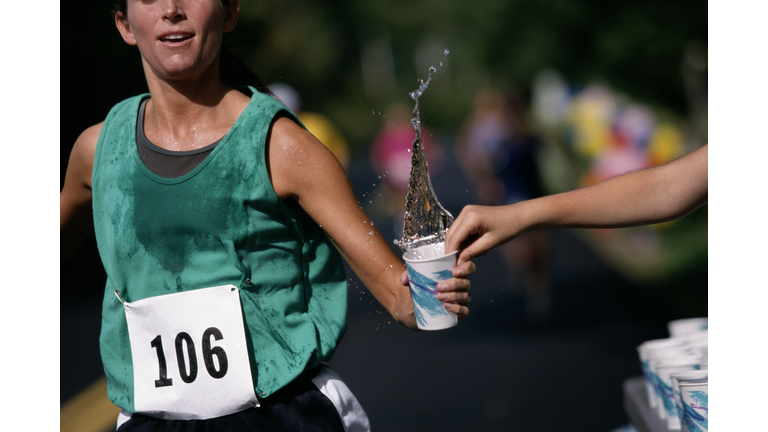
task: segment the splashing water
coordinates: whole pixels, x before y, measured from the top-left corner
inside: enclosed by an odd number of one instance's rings
[[[412,144],[410,180],[406,197],[406,210],[404,220],[404,237],[397,243],[405,252],[419,247],[444,242],[445,238],[445,233],[454,220],[453,216],[441,205],[437,199],[429,176],[426,156],[423,146],[419,107],[419,99],[427,88],[434,74],[438,69],[431,65],[428,77],[426,81],[419,79],[419,88],[409,94],[416,101],[411,122],[416,132],[416,138]],[[443,55],[448,55],[448,50],[444,50]]]

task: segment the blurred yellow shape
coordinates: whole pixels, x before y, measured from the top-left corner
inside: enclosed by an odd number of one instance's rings
[[[660,124],[652,136],[648,146],[648,153],[653,165],[658,165],[666,163],[682,155],[683,151],[683,137],[681,132],[675,125],[668,124]]]
[[[347,143],[342,135],[334,125],[324,116],[320,114],[311,112],[299,112],[297,115],[299,119],[305,126],[310,133],[311,133],[331,151],[346,169],[349,161],[348,148]]]
[[[60,412],[60,432],[100,432],[113,431],[116,426],[117,417],[121,410],[108,399],[107,392],[106,379],[102,377],[62,406]]]
[[[612,94],[606,89],[600,86],[590,86],[574,99],[568,113],[567,117],[573,129],[575,149],[582,155],[588,157],[594,157],[607,149],[611,139],[611,127],[616,108],[616,102]]]

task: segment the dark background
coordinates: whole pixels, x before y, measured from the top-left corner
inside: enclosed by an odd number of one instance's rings
[[[375,180],[368,162],[368,146],[382,120],[370,112],[381,111],[393,101],[411,102],[407,95],[426,71],[421,65],[434,51],[430,47],[448,48],[447,65],[430,88],[430,100],[423,102],[422,119],[440,135],[439,144],[450,150],[462,120],[470,114],[472,95],[486,85],[526,89],[540,68],[554,68],[576,87],[598,80],[672,118],[688,121],[693,115],[681,71],[687,46],[707,47],[707,4],[702,1],[503,1],[440,1],[342,1],[328,2],[290,1],[243,2],[239,25],[227,41],[266,82],[288,82],[301,93],[304,107],[329,116],[345,134],[353,157],[348,172],[361,202]],[[690,251],[697,259],[657,279],[639,280],[611,265],[590,242],[572,230],[551,230],[549,254],[553,294],[551,319],[541,323],[527,319],[520,275],[505,266],[497,252],[477,260],[470,316],[453,329],[431,333],[413,333],[395,325],[350,272],[349,329],[331,364],[354,391],[368,413],[375,431],[561,430],[568,421],[568,430],[608,431],[628,423],[622,407],[622,381],[640,374],[635,347],[645,340],[667,336],[665,325],[671,319],[708,315],[706,251]],[[122,42],[110,15],[110,2],[92,1],[62,13],[61,48],[61,175],[63,179],[70,147],[83,129],[102,120],[114,103],[146,90],[138,52]],[[61,268],[61,404],[103,375],[97,349],[104,276],[92,237]],[[433,179],[439,200],[455,216],[465,204],[478,203],[475,183],[460,172],[452,151],[445,151],[446,159]],[[394,81],[372,90],[367,86],[360,60],[384,39],[390,49]],[[706,227],[707,207],[688,217]],[[387,240],[397,236],[382,229]]]

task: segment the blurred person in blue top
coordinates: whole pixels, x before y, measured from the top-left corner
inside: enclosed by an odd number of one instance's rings
[[[527,105],[522,94],[513,89],[505,91],[494,87],[489,87],[478,92],[474,99],[474,111],[462,128],[456,145],[457,158],[463,170],[477,186],[477,192],[481,204],[491,206],[508,205],[542,196],[543,192],[536,156],[540,146],[539,138],[528,128],[526,117]],[[521,235],[516,242],[509,242],[499,248],[505,264],[523,275],[526,301],[526,311],[529,319],[536,323],[543,323],[550,317],[551,293],[548,266],[549,239],[545,230]]]
[[[359,206],[342,166],[329,150],[303,127],[297,116],[268,92],[264,83],[222,46],[223,34],[234,29],[240,9],[237,0],[122,0],[116,6],[115,23],[126,44],[138,46],[149,91],[116,104],[104,121],[85,130],[74,144],[60,195],[61,255],[63,260],[93,231],[107,278],[102,309],[100,347],[110,400],[121,408],[117,431],[259,431],[346,431],[370,429],[365,412],[339,376],[322,363],[332,355],[346,328],[346,279],[342,258],[398,323],[417,329],[405,267]],[[468,314],[469,276],[476,270],[472,262],[455,267],[452,278],[437,286],[445,295],[444,307],[464,318]]]

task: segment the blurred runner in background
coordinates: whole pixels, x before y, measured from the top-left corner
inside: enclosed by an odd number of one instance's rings
[[[536,159],[540,141],[529,129],[526,121],[527,105],[521,95],[515,91],[504,92],[496,88],[486,88],[477,94],[474,101],[474,112],[463,126],[456,146],[457,158],[462,168],[475,184],[482,204],[490,206],[508,205],[542,196],[541,180]],[[500,249],[506,264],[524,276],[527,312],[532,321],[541,323],[548,319],[551,311],[551,293],[548,272],[548,236],[545,231],[521,234],[517,241],[504,244]]]

